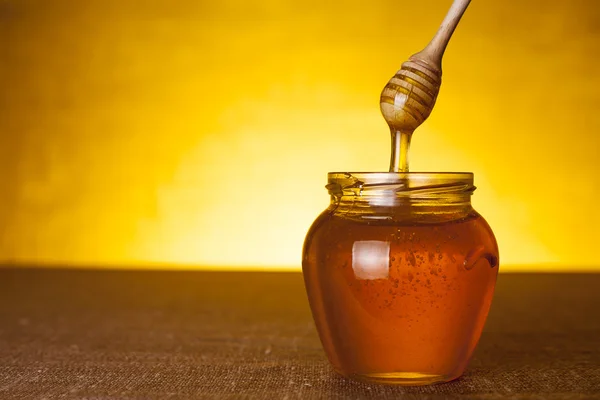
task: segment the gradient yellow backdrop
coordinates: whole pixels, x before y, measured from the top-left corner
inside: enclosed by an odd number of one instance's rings
[[[378,108],[379,92],[404,60],[427,44],[452,1],[448,0],[300,1],[232,1],[0,0],[0,262],[112,266],[162,264],[211,266],[299,267],[302,239],[312,220],[329,203],[324,184],[327,171],[382,171],[388,167],[389,135]],[[498,237],[504,269],[593,269],[599,266],[600,199],[600,2],[595,0],[473,1],[449,46],[444,62],[444,84],[432,117],[414,136],[411,157],[412,171],[474,171],[476,180],[475,206],[487,219]]]

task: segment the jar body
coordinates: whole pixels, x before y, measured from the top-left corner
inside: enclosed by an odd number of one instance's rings
[[[406,202],[384,207],[360,206],[355,202],[345,206],[334,200],[312,225],[306,237],[303,253],[303,272],[310,305],[323,347],[335,370],[348,377],[372,382],[414,385],[448,381],[457,378],[463,373],[479,339],[491,304],[498,270],[498,249],[493,233],[484,219],[468,204],[448,210],[435,207],[417,211],[413,203]]]

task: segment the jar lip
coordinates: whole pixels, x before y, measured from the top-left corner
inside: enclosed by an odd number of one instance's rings
[[[470,194],[476,189],[473,185],[474,177],[473,172],[329,172],[328,177],[328,183],[326,187],[331,195],[349,195],[358,193],[362,194],[388,192],[392,191],[398,195],[423,196],[446,194]]]
[[[358,180],[365,184],[388,184],[404,182],[410,182],[414,184],[421,185],[431,184],[435,182],[439,183],[472,184],[474,180],[474,174],[471,172],[328,172],[328,182],[345,182]]]
[[[473,179],[475,173],[471,172],[328,172],[328,178],[348,179],[350,176],[374,179],[393,180],[394,178],[399,179],[423,179],[432,178],[454,180]]]

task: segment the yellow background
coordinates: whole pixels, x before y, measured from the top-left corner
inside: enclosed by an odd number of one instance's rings
[[[0,0],[0,263],[132,266],[133,265],[299,267],[303,237],[313,219],[329,203],[324,184],[327,171],[382,171],[388,168],[389,134],[378,108],[380,91],[406,58],[426,45],[450,5],[450,0],[230,1]],[[485,216],[497,235],[504,270],[562,270],[591,269],[600,266],[600,173],[600,2],[595,0],[473,1],[455,35],[444,58],[444,82],[434,113],[413,138],[411,170],[474,171],[478,188],[473,199],[476,209]]]

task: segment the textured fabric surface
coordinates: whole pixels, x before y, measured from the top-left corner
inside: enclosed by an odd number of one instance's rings
[[[186,398],[217,399],[351,399],[370,398],[393,399],[498,398],[543,399],[600,398],[600,275],[510,274],[500,275],[492,309],[482,338],[467,372],[461,379],[450,383],[423,387],[390,387],[352,382],[337,375],[331,370],[321,348],[307,303],[301,275],[294,273],[81,271],[70,270],[0,269],[0,399],[182,399]]]

